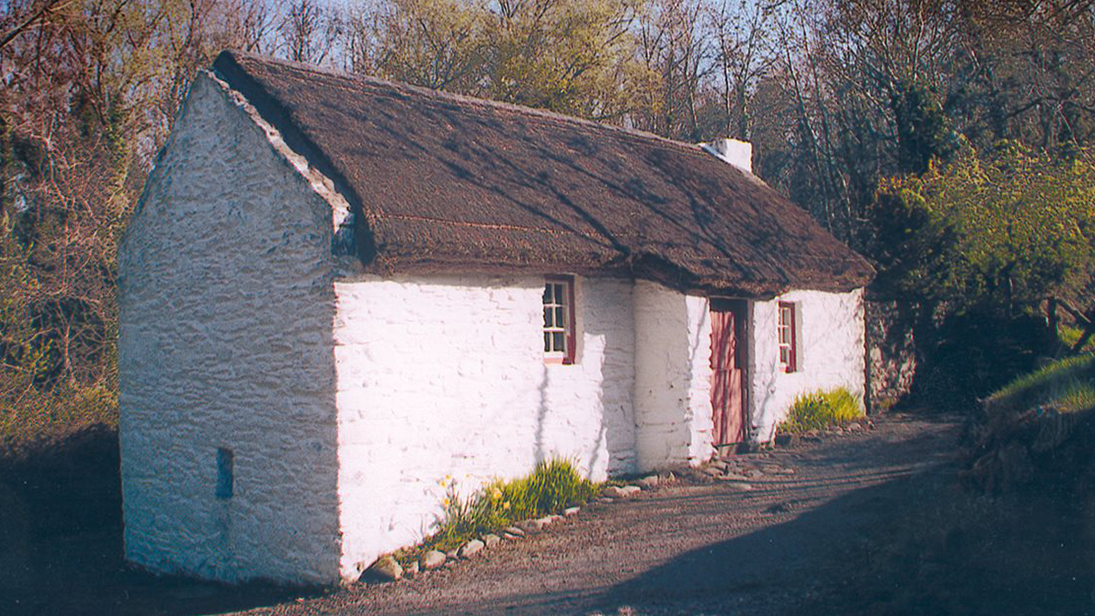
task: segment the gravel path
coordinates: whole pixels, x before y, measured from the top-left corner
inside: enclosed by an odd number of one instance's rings
[[[246,612],[250,614],[701,614],[784,614],[807,610],[817,592],[853,564],[839,562],[840,546],[857,540],[863,530],[899,507],[910,506],[908,485],[917,475],[944,472],[954,452],[957,425],[952,421],[893,416],[880,421],[873,432],[838,437],[764,454],[737,457],[758,464],[776,464],[796,469],[795,475],[771,475],[749,480],[752,490],[743,492],[727,481],[686,481],[662,486],[625,501],[588,506],[575,518],[560,521],[538,535],[500,546],[456,566],[392,584],[354,587],[325,596]]]

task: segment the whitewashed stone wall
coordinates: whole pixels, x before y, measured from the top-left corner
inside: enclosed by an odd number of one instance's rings
[[[697,464],[711,457],[712,432],[710,346],[711,325],[707,298],[684,295],[651,282],[637,280],[634,291],[635,339],[635,406],[637,461],[639,469],[645,471],[677,464]]]
[[[203,74],[195,81],[167,148],[156,166],[120,254],[120,427],[126,558],[156,571],[184,573],[230,581],[260,578],[297,582],[329,582],[337,579],[339,551],[335,398],[331,327],[334,317],[334,299],[330,283],[332,206],[298,173],[273,133],[263,129],[220,83]],[[234,451],[234,497],[224,500],[215,498],[217,448]]]
[[[510,478],[528,473],[538,461],[556,457],[571,458],[586,475],[601,481],[610,473],[631,471],[635,464],[634,423],[631,400],[634,378],[634,323],[632,315],[632,285],[629,281],[577,279],[576,283],[578,344],[576,365],[545,365],[541,345],[543,277],[494,278],[483,276],[417,278],[357,276],[335,282],[338,310],[334,331],[339,417],[339,492],[343,533],[342,575],[351,577],[382,553],[417,542],[430,531],[440,514],[449,479],[460,494],[469,495],[491,478]]]
[[[752,384],[750,400],[753,440],[763,442],[770,440],[778,423],[782,420],[796,397],[804,393],[843,387],[862,399],[865,379],[865,345],[862,289],[846,293],[829,293],[814,291],[792,291],[772,301],[752,303],[752,344],[749,355]],[[779,300],[796,303],[800,317],[798,371],[791,373],[782,372],[779,362],[777,330]]]

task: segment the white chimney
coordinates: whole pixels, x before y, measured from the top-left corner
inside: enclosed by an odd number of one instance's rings
[[[752,143],[728,138],[721,138],[709,143],[701,143],[700,146],[706,151],[727,163],[747,173],[752,174]]]

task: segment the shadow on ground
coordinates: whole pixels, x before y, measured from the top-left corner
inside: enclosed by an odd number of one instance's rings
[[[122,554],[121,499],[117,432],[100,426],[80,431],[62,440],[23,452],[17,459],[0,459],[0,615],[51,614],[179,615],[221,612],[273,604],[308,595],[300,590],[258,583],[235,587],[170,576],[156,576],[126,566]]]
[[[802,457],[799,479],[779,487],[757,483],[753,492],[736,493],[711,485],[677,494],[655,492],[627,507],[647,509],[644,517],[689,514],[689,533],[715,533],[714,524],[739,524],[745,534],[680,553],[652,568],[637,566],[637,575],[607,588],[595,580],[595,571],[627,572],[634,564],[627,555],[645,548],[639,540],[615,545],[621,513],[595,517],[580,524],[602,524],[612,556],[578,568],[591,578],[560,577],[563,586],[549,588],[529,579],[526,590],[499,602],[484,602],[482,593],[461,592],[461,585],[483,584],[474,567],[386,588],[337,593],[296,607],[295,599],[322,594],[269,585],[226,586],[173,577],[157,577],[125,567],[122,555],[116,434],[101,430],[79,435],[45,454],[0,462],[0,614],[204,614],[273,605],[276,613],[314,612],[355,613],[374,608],[387,613],[436,613],[443,604],[456,612],[554,614],[618,613],[671,614],[1009,615],[1087,614],[1095,612],[1092,600],[1094,541],[1082,506],[1066,495],[1036,489],[993,499],[960,491],[954,477],[952,431],[884,432],[867,441],[851,439],[826,443],[822,455]]]
[[[602,614],[800,614],[964,616],[1095,614],[1092,590],[1092,542],[1086,538],[1082,512],[1060,495],[1035,491],[994,498],[969,494],[959,489],[950,464],[944,472],[906,474],[871,487],[854,490],[826,504],[809,509],[785,522],[683,554],[667,563],[605,591],[594,603]],[[773,516],[793,512],[793,498],[764,512]]]

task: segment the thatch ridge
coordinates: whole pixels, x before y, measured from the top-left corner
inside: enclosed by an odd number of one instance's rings
[[[775,191],[697,147],[646,133],[552,113],[236,52],[224,52],[213,65],[223,79],[249,99],[263,117],[286,134],[286,141],[327,175],[360,213],[358,250],[368,268],[382,273],[415,272],[514,271],[626,275],[647,278],[688,291],[718,291],[750,296],[770,296],[790,288],[847,290],[865,285],[873,273],[869,265]]]
[[[242,58],[262,62],[275,62],[289,68],[311,74],[336,77],[350,81],[360,82],[364,86],[370,86],[407,92],[407,96],[412,96],[458,103],[473,108],[480,107],[534,116],[564,124],[586,125],[600,131],[617,132],[627,137],[653,140],[669,147],[680,148],[686,153],[705,157],[709,155],[701,146],[677,141],[643,130],[612,125],[546,110],[500,101],[479,98],[381,78],[369,75],[354,73],[336,69],[319,67],[313,64],[273,58],[250,52],[235,50],[225,50],[216,60]]]

